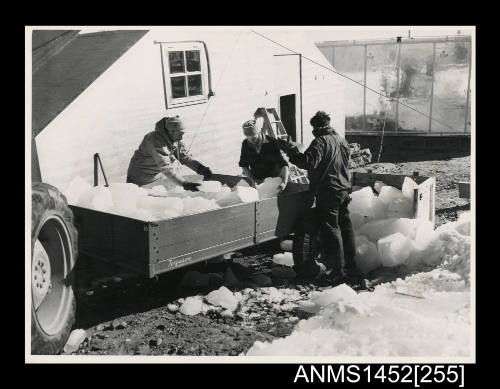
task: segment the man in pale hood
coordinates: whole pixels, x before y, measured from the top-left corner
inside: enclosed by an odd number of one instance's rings
[[[210,169],[192,158],[182,141],[183,136],[185,131],[183,123],[178,115],[174,117],[165,117],[156,123],[155,130],[146,135],[132,157],[128,169],[127,178],[127,182],[136,184],[140,186],[148,185],[158,183],[170,182],[174,185],[181,185],[187,190],[192,190],[196,191],[199,184],[187,182],[174,171],[174,164],[176,160],[188,167],[196,173],[202,175],[207,179],[211,177],[212,173]]]

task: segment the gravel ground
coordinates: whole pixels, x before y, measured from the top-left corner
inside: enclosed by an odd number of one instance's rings
[[[229,258],[219,258],[173,271],[153,279],[130,277],[125,274],[116,275],[115,270],[86,258],[80,258],[79,263],[87,263],[86,269],[80,269],[79,284],[77,293],[78,307],[75,327],[87,330],[87,339],[81,344],[77,354],[108,355],[238,355],[247,351],[256,340],[267,341],[289,335],[297,321],[312,316],[298,308],[297,303],[301,299],[306,300],[311,292],[322,288],[312,284],[304,284],[289,278],[277,278],[273,268],[280,268],[271,261],[273,255],[282,251],[277,241],[273,241],[236,252]],[[383,163],[373,164],[355,170],[364,171],[371,169],[374,173],[411,174],[417,170],[421,176],[436,176],[436,226],[455,220],[460,212],[469,209],[469,200],[459,199],[456,181],[470,181],[470,157],[445,160],[401,163]],[[178,312],[178,307],[186,297],[198,294],[205,295],[220,286],[223,281],[233,292],[239,291],[245,298],[232,315],[225,315],[221,309],[212,309],[194,316],[188,316]],[[188,271],[217,274],[212,278],[221,282],[198,288],[180,287],[180,281]],[[292,302],[284,298],[280,301],[269,301],[269,288],[264,287],[270,281],[275,288],[283,291],[292,290],[298,292],[298,298]],[[404,274],[404,267],[384,269],[372,274],[369,278],[376,281],[394,279]]]

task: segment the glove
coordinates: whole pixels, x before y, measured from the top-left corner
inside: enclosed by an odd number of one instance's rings
[[[203,175],[205,179],[208,179],[212,177],[212,173],[209,167],[203,167],[199,170],[199,174]]]
[[[298,146],[290,145],[288,149],[284,150],[284,151],[289,158],[290,158],[300,153],[297,147]]]
[[[200,186],[200,183],[188,182],[184,182],[182,185],[184,189],[184,190],[193,191],[199,191],[198,187]]]
[[[291,139],[290,136],[288,140],[286,140],[279,138],[278,137],[277,142],[279,149],[285,152],[292,147],[293,147],[293,144],[290,139]]]

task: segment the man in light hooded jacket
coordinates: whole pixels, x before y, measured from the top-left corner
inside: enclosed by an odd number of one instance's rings
[[[128,168],[127,178],[127,182],[136,184],[141,186],[163,182],[166,180],[175,185],[181,185],[187,190],[192,190],[196,191],[199,184],[185,181],[182,177],[176,174],[174,170],[174,164],[176,160],[188,167],[195,172],[202,175],[207,179],[211,177],[212,173],[210,169],[192,158],[182,141],[184,133],[184,127],[179,115],[175,117],[165,117],[156,123],[155,130],[147,134],[133,155]]]

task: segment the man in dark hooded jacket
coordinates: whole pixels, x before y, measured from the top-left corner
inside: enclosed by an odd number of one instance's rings
[[[324,250],[324,262],[327,267],[327,274],[331,274],[329,280],[334,284],[345,282],[359,278],[354,259],[355,253],[355,242],[352,224],[349,216],[348,205],[350,201],[349,192],[351,188],[348,170],[350,151],[348,143],[336,133],[330,125],[330,116],[322,111],[318,111],[310,120],[315,138],[304,153],[300,153],[296,146],[284,141],[280,142],[281,147],[289,157],[290,162],[300,168],[308,171],[311,192],[315,197],[321,240]]]
[[[181,141],[184,134],[184,127],[179,115],[175,117],[165,117],[156,123],[155,130],[147,134],[132,157],[128,168],[127,177],[127,182],[134,183],[140,186],[151,184],[166,179],[170,182],[177,185],[181,185],[187,190],[196,191],[199,184],[190,182],[185,182],[182,177],[178,176],[174,170],[174,162],[177,160],[182,164],[188,167],[198,174],[202,174],[206,180],[212,176],[211,170],[192,158]]]

